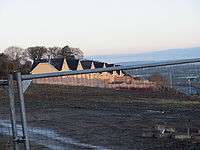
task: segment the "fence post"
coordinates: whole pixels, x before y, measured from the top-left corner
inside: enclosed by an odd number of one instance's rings
[[[23,91],[22,82],[21,73],[19,72],[15,74],[17,75],[16,76],[18,88],[18,92],[20,101],[21,119],[22,126],[23,140],[25,140],[24,146],[25,148],[25,150],[30,150],[30,145],[28,136],[27,125],[26,114],[25,109],[25,105]]]
[[[17,140],[17,133],[16,120],[16,116],[15,105],[14,94],[13,79],[13,75],[9,74],[8,77],[8,93],[10,104],[10,117],[12,128],[13,144],[13,148],[14,150],[18,150],[18,146],[16,142]]]

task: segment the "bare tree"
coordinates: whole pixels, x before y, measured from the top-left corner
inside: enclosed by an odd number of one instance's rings
[[[68,59],[75,59],[74,55],[70,47],[68,46],[66,46],[62,48],[61,51],[61,55],[67,58]]]
[[[9,60],[8,61],[8,56],[4,55],[6,54],[1,53],[0,56],[0,78],[1,78],[5,77],[9,70],[8,68],[8,64]]]
[[[71,46],[71,49],[76,59],[83,59],[84,55],[84,53],[78,48],[72,48]]]
[[[49,47],[47,50],[47,56],[51,58],[55,58],[60,56],[61,54],[61,48],[59,47]]]
[[[4,54],[8,56],[10,60],[17,61],[21,63],[21,61],[23,61],[25,59],[24,54],[24,49],[19,47],[11,46],[12,47],[8,47],[8,48],[4,50]]]
[[[20,72],[21,70],[22,74],[29,74],[31,72],[32,66],[32,62],[30,61],[26,61],[22,66]]]
[[[47,54],[47,48],[42,46],[37,46],[35,47],[30,47],[26,49],[26,52],[29,58],[33,60],[33,61],[41,59]]]
[[[83,52],[78,48],[74,48],[67,46],[66,46],[62,48],[61,51],[61,55],[67,58],[68,59],[82,59],[83,57]]]

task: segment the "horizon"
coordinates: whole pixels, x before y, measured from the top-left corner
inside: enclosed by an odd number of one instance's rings
[[[195,46],[197,47],[191,47],[177,48],[162,49],[150,50],[145,50],[141,52],[137,52],[137,51],[133,53],[128,53],[124,52],[126,53],[122,53],[108,54],[90,54],[88,55],[88,54],[84,56],[109,56],[122,55],[130,55],[130,54],[134,55],[147,54],[163,52],[167,51],[176,50],[180,51],[183,50],[187,50],[195,48],[200,48],[200,46]]]
[[[127,53],[129,52],[122,53],[124,52],[119,53],[109,54],[97,54],[99,53],[93,54],[84,54],[84,57],[90,57],[97,56],[104,57],[104,56],[106,57],[113,56],[111,57],[115,56],[124,55],[122,56],[130,55],[134,55],[136,56],[142,54],[150,54],[155,53],[159,52],[157,53],[161,52],[161,53],[166,51],[177,50],[181,52],[181,50],[187,50],[195,48],[200,48],[200,46],[195,46],[197,47],[193,47],[177,48],[162,49],[150,50],[146,50],[139,52],[140,51],[131,52]],[[0,48],[0,53],[3,53],[3,49],[2,52]],[[44,46],[42,45],[35,45],[38,46]],[[21,47],[19,47],[25,49],[29,47],[24,48],[22,47]],[[11,47],[13,46],[9,46],[6,48]],[[16,47],[18,47],[17,45]]]
[[[79,0],[60,0],[56,1],[50,0],[45,0],[41,1],[37,0],[33,1],[27,0],[0,0],[0,18],[2,22],[0,30],[0,52],[10,46],[16,46],[24,48],[41,45],[42,46],[50,47],[55,46],[62,47],[66,45],[80,48],[87,55],[102,55],[115,54],[128,53],[139,53],[179,48],[196,47],[200,45],[200,17],[200,2],[197,0],[193,0],[189,1],[185,0],[163,1],[153,0],[146,1],[146,0],[88,0],[83,1]]]
[[[200,58],[200,47],[192,47],[192,48],[174,49],[170,49],[154,51],[150,51],[141,53],[127,53],[108,55],[87,55],[86,54],[85,59],[90,59],[94,60],[107,62],[111,63],[115,63],[132,62],[143,62],[162,61],[171,61],[176,60],[191,59]]]

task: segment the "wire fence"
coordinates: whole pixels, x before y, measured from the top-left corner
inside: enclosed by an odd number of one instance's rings
[[[180,83],[188,82],[188,78],[199,75],[199,63],[193,63],[185,65],[169,66],[156,67],[152,69],[146,68],[122,70],[116,70],[86,74],[68,75],[55,77],[34,79],[25,94],[27,112],[29,136],[31,141],[32,148],[39,146],[42,148],[53,149],[144,149],[199,149],[199,116],[199,101],[198,96],[191,96],[181,92],[175,86]],[[187,86],[191,86],[200,82],[192,80],[191,85],[187,84]]]
[[[5,81],[0,80],[0,138],[1,136],[0,141],[0,149],[10,150],[11,149],[13,144],[12,143],[12,135],[11,124],[9,118],[10,117],[9,110],[10,112],[9,108],[9,104],[7,92],[7,88],[5,82],[7,81],[3,80]]]
[[[30,142],[30,148],[34,150],[40,149],[63,150],[67,149],[74,150],[92,149],[103,150],[137,150],[139,149],[144,150],[148,149],[157,150],[185,150],[189,149],[196,150],[200,149],[200,104],[200,100],[198,92],[199,84],[199,75],[200,65],[197,61],[192,63],[172,65],[158,65],[155,67],[136,67],[125,69],[117,67],[103,70],[102,69],[94,71],[89,70],[83,71],[73,71],[54,73],[46,75],[22,75],[22,90],[25,102],[28,138]],[[16,119],[18,134],[22,139],[18,141],[19,150],[24,149],[24,144],[23,124],[21,120],[22,114],[21,110],[20,93],[18,87],[14,88],[15,93]],[[8,105],[6,99],[1,101],[1,117],[4,125],[8,123],[7,129],[11,134],[11,126],[9,122],[9,114]],[[1,132],[5,139],[12,139],[5,134],[5,129],[1,128]]]

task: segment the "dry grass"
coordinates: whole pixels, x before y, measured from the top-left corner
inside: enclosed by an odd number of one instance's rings
[[[85,143],[89,143],[95,145],[101,145],[113,149],[121,149],[125,150],[137,148],[146,148],[156,146],[162,146],[170,143],[170,141],[149,139],[142,139],[141,136],[143,131],[150,130],[158,123],[166,123],[174,126],[178,128],[183,126],[188,117],[192,120],[197,120],[192,126],[197,127],[200,125],[199,118],[200,103],[198,98],[187,96],[170,89],[162,89],[150,91],[126,90],[120,90],[85,87],[79,87],[60,85],[42,85],[32,84],[25,94],[25,98],[28,120],[28,124],[32,126],[41,127],[57,130],[58,132],[71,137]],[[5,113],[8,103],[6,99],[1,97],[0,103],[0,107],[2,114]],[[156,113],[160,111],[165,111],[163,115]],[[147,114],[150,110],[155,112],[151,114]],[[168,116],[176,116],[172,120]],[[2,139],[4,144],[1,146],[5,145],[6,140]]]

